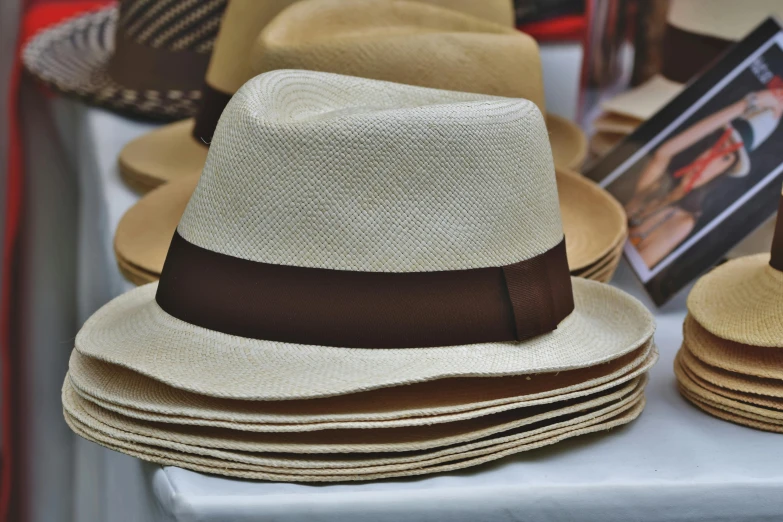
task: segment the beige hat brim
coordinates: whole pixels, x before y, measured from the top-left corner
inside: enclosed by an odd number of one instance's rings
[[[682,91],[683,85],[667,79],[659,74],[642,84],[601,103],[601,108],[606,112],[620,115],[640,121],[646,121],[661,109]]]
[[[74,350],[68,375],[75,390],[86,399],[110,411],[141,420],[219,427],[248,431],[308,431],[322,429],[342,429],[411,426],[458,421],[517,408],[559,402],[597,393],[628,381],[647,371],[657,361],[657,352],[651,344],[614,361],[587,369],[529,376],[488,378],[446,379],[330,398],[302,400],[263,402],[211,398],[175,389],[131,371],[83,356]]]
[[[208,145],[198,142],[192,135],[194,121],[192,118],[166,125],[145,134],[131,141],[123,147],[118,158],[119,169],[124,180],[133,188],[143,193],[147,192],[165,183],[182,178],[200,175],[208,154]]]
[[[748,376],[716,368],[711,366],[694,356],[686,342],[681,349],[680,357],[683,365],[687,367],[691,372],[700,378],[723,388],[741,392],[779,398],[783,398],[783,382],[775,380]]]
[[[783,382],[783,351],[777,348],[761,347],[742,344],[720,338],[712,334],[702,327],[698,323],[693,317],[687,315],[683,328],[683,334],[689,349],[697,358],[714,367],[746,375],[770,379],[779,379]]]
[[[63,404],[70,414],[75,415],[74,403],[89,416],[123,432],[190,445],[197,448],[259,453],[309,454],[403,452],[440,448],[478,440],[494,435],[607,405],[640,394],[643,390],[647,377],[642,376],[605,393],[574,401],[520,409],[452,423],[396,428],[377,428],[278,433],[247,432],[196,426],[184,426],[131,419],[104,409],[81,398],[66,381],[63,390]]]
[[[614,113],[602,113],[591,123],[596,132],[627,135],[631,134],[643,121],[635,118]]]
[[[572,275],[589,279],[596,274],[604,272],[608,269],[615,270],[621,259],[625,242],[623,240],[617,247],[613,248],[611,252],[605,256],[599,261],[582,270],[573,272]]]
[[[769,266],[770,254],[759,254],[729,261],[717,267],[697,281],[687,299],[688,311],[700,325],[715,336],[735,342],[754,346],[783,348],[783,273]]]
[[[675,364],[679,364],[679,368],[698,386],[718,395],[753,405],[774,410],[783,411],[783,399],[779,398],[766,397],[759,395],[735,391],[726,388],[722,388],[702,379],[692,372],[678,357]]]
[[[553,157],[555,165],[566,168],[576,170],[580,170],[587,156],[588,150],[587,138],[581,128],[572,121],[551,113],[547,113],[545,118],[547,127],[549,134]]]
[[[743,402],[715,393],[704,387],[698,385],[688,374],[683,368],[678,357],[676,358],[674,366],[675,374],[681,387],[685,388],[688,392],[713,405],[719,408],[724,408],[728,411],[744,415],[755,419],[774,424],[779,424],[783,425],[783,412],[777,410],[762,407]]]
[[[278,474],[243,469],[238,467],[227,467],[227,461],[195,456],[184,453],[136,443],[129,443],[114,439],[84,425],[66,413],[65,418],[71,428],[78,434],[87,439],[109,448],[150,462],[181,467],[201,472],[257,480],[308,482],[338,482],[362,480],[372,480],[450,471],[478,465],[513,454],[546,446],[576,436],[606,430],[629,423],[640,415],[645,404],[643,395],[629,408],[615,414],[577,424],[570,428],[562,428],[552,432],[549,437],[540,436],[522,443],[507,442],[497,445],[491,453],[462,459],[452,463],[418,468],[365,475],[316,476],[310,475],[288,474],[284,468]]]
[[[578,174],[558,168],[556,175],[562,220],[565,237],[569,268],[572,272],[581,270],[601,260],[620,244],[625,241],[628,232],[626,215],[621,205],[610,194],[588,179]]]
[[[153,282],[159,279],[159,274],[149,272],[138,267],[126,261],[115,252],[118,268],[123,277],[135,285],[139,286]]]
[[[195,326],[170,316],[155,301],[157,283],[142,286],[116,298],[96,312],[85,324],[77,336],[75,346],[82,354],[127,368],[177,388],[215,397],[261,400],[275,400],[324,397],[451,377],[484,377],[561,371],[591,366],[615,359],[640,347],[650,339],[654,330],[654,322],[650,313],[638,300],[610,286],[572,277],[575,309],[554,331],[523,342],[492,343],[424,348],[386,349],[361,349],[294,344],[237,337]]]
[[[589,148],[591,153],[596,156],[601,157],[606,155],[623,140],[628,136],[627,134],[612,132],[599,131],[594,133],[589,142]]]
[[[158,279],[164,263],[168,249],[182,215],[199,179],[199,175],[183,178],[160,187],[145,195],[122,216],[115,233],[114,246],[116,257],[122,268],[132,267],[154,276],[153,281]]]

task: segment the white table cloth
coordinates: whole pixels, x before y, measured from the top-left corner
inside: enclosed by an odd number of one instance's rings
[[[676,391],[671,361],[681,343],[681,326],[685,314],[684,293],[656,314],[658,325],[656,339],[661,355],[647,389],[647,407],[641,417],[630,425],[606,433],[590,435],[472,469],[437,476],[359,484],[301,485],[234,480],[144,463],[85,442],[78,459],[87,475],[80,488],[79,521],[194,521],[205,522],[294,521],[434,521],[464,522],[567,520],[615,522],[642,521],[783,521],[783,436],[742,427],[710,417],[683,400]],[[113,296],[131,287],[117,271],[112,250],[112,234],[122,214],[138,198],[120,182],[116,164],[117,153],[125,142],[150,128],[95,109],[84,110],[85,133],[93,139],[81,153],[96,159],[80,172],[82,193],[80,314],[82,319]],[[622,269],[614,283],[652,305],[627,270]]]

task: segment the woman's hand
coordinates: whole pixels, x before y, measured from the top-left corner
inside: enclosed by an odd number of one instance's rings
[[[780,118],[783,111],[783,89],[772,89],[755,92],[755,105],[760,109],[773,111],[776,117]]]

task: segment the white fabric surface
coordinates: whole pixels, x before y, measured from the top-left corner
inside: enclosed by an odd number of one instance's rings
[[[254,482],[207,476],[185,470],[146,464],[88,443],[76,460],[92,467],[79,505],[92,515],[79,521],[273,521],[494,521],[545,520],[648,521],[758,521],[783,519],[783,437],[722,422],[695,409],[678,396],[671,367],[680,342],[686,291],[657,314],[660,361],[651,374],[646,412],[629,426],[607,433],[588,436],[469,470],[437,476],[351,485],[306,485]],[[124,142],[149,128],[93,109],[84,111],[84,124],[92,140],[92,149],[85,143],[80,154],[94,154],[94,161],[81,171],[84,208],[81,246],[80,320],[118,292],[131,288],[117,272],[111,247],[112,233],[122,213],[136,197],[119,182],[115,157]],[[617,284],[652,305],[625,268],[615,279]]]

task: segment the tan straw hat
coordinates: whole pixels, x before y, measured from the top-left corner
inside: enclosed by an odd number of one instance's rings
[[[203,99],[195,118],[186,120],[161,127],[130,142],[122,150],[119,157],[120,170],[126,182],[137,191],[146,192],[165,182],[183,177],[200,174],[207,154],[207,150],[222,110],[239,87],[253,76],[249,66],[248,54],[259,33],[275,16],[297,0],[230,0],[215,45],[215,49],[206,74]],[[513,10],[510,0],[415,0],[465,12],[509,27],[513,26]]]
[[[305,0],[289,8],[267,26],[259,37],[251,60],[255,73],[261,73],[279,69],[302,69],[328,72],[435,88],[528,99],[544,111],[544,88],[538,47],[533,39],[511,27],[489,22],[454,10],[402,0]],[[575,123],[553,115],[546,115],[556,165],[579,169],[587,153],[586,137]]]
[[[450,377],[485,377],[571,370],[606,362],[638,349],[650,339],[655,325],[644,305],[615,288],[569,277],[554,171],[546,128],[538,107],[528,101],[430,89],[309,71],[277,71],[252,79],[234,96],[221,118],[202,177],[177,229],[159,284],[145,285],[110,302],[88,320],[76,338],[76,349],[82,354],[138,372],[176,388],[217,397],[268,400],[324,397]],[[523,289],[528,297],[520,301],[516,292]]]
[[[590,278],[576,273],[589,267],[597,268],[598,264],[603,272],[610,264],[612,273],[619,262],[623,245],[627,236],[627,224],[623,209],[611,195],[586,178],[564,169],[557,169],[556,174],[569,266],[574,275]],[[198,182],[198,174],[173,181],[150,192],[126,212],[119,224],[115,234],[114,247],[119,268],[126,278],[138,285],[156,281],[160,276],[171,240],[189,200]]]
[[[247,431],[306,431],[322,429],[342,429],[410,426],[463,420],[515,408],[554,403],[597,393],[628,381],[647,371],[657,359],[657,353],[650,342],[642,348],[608,363],[578,370],[513,377],[445,379],[330,398],[286,401],[239,401],[209,397],[178,390],[118,366],[105,363],[73,352],[69,372],[70,381],[78,394],[106,409],[137,419],[228,428]]]
[[[227,0],[122,0],[119,4],[79,15],[44,30],[32,38],[23,51],[22,60],[28,71],[47,85],[64,94],[80,98],[90,103],[133,116],[168,121],[188,117],[194,114],[201,95],[203,78]]]
[[[683,328],[683,335],[687,342],[689,350],[698,358],[711,366],[746,375],[770,379],[780,379],[783,386],[783,350],[773,347],[761,347],[748,345],[722,339],[712,334],[698,324],[692,317],[687,316]]]
[[[779,210],[771,254],[761,254],[733,259],[714,269],[697,282],[688,297],[687,305],[690,314],[702,327],[715,336],[738,343],[761,347],[783,348],[783,222],[783,215]],[[783,195],[780,203],[783,210]]]

